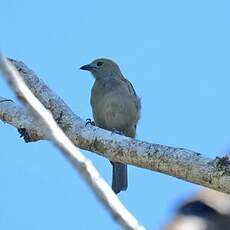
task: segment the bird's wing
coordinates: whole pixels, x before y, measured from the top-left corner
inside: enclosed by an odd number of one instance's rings
[[[140,97],[137,96],[139,95],[137,95],[133,86],[126,78],[122,77],[121,80],[125,82],[127,87],[128,87],[128,92],[129,90],[130,95],[132,95],[135,101],[136,107],[139,114],[138,118],[140,115],[141,105],[141,101]]]

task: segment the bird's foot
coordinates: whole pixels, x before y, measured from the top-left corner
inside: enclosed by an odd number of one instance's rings
[[[115,129],[112,129],[112,133],[119,134],[120,135],[124,135],[122,132]]]
[[[95,126],[95,122],[89,118],[87,118],[86,121],[85,126],[87,126],[89,124],[93,126]]]

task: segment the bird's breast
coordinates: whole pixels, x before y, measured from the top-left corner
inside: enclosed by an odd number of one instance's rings
[[[126,89],[118,84],[113,82],[99,82],[99,85],[96,81],[91,92],[91,103],[93,114],[94,119],[97,125],[100,127],[111,130],[115,129],[122,132],[127,132],[127,130],[132,129],[136,126],[137,120],[137,111],[134,99],[131,97]]]

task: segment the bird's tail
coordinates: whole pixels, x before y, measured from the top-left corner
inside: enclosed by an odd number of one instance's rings
[[[113,190],[116,194],[120,192],[121,191],[127,190],[128,185],[127,170],[127,165],[121,163],[115,162],[111,162],[113,166],[112,184],[112,188]]]

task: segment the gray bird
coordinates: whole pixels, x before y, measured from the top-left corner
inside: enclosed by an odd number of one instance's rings
[[[91,91],[91,97],[90,101],[91,103],[94,120],[96,125],[102,128],[112,131],[117,132],[126,136],[134,138],[136,134],[136,128],[140,115],[140,106],[141,108],[140,100],[135,91],[132,85],[122,74],[117,64],[111,60],[102,58],[94,60],[92,63],[80,67],[80,69],[90,71],[94,77],[95,81]],[[111,162],[113,166],[112,188],[115,193],[126,190],[128,185],[127,176],[127,165],[121,163],[115,162]]]

